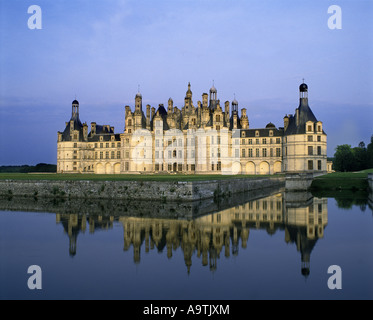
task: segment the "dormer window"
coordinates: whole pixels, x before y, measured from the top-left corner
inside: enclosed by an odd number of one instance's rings
[[[255,136],[258,137],[259,135],[259,131],[255,131]]]

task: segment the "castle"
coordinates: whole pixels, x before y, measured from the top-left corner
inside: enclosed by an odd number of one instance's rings
[[[268,123],[265,128],[250,128],[247,109],[242,108],[239,115],[238,103],[236,99],[224,102],[224,111],[217,96],[217,89],[213,86],[208,93],[202,93],[202,101],[197,101],[197,106],[193,105],[191,86],[189,82],[183,106],[180,110],[169,98],[167,109],[161,103],[157,109],[147,104],[144,114],[141,93],[136,93],[134,112],[130,106],[125,106],[125,127],[123,133],[114,133],[114,127],[93,122],[89,132],[87,123],[81,123],[79,116],[79,102],[75,99],[72,104],[72,115],[63,132],[58,132],[57,153],[57,173],[129,174],[144,173],[217,174],[272,174],[284,172],[302,172],[327,171],[327,136],[323,129],[323,123],[316,118],[308,104],[308,86],[303,82],[299,88],[299,105],[295,110],[294,115],[285,115],[283,122],[284,126],[277,128],[273,123]]]

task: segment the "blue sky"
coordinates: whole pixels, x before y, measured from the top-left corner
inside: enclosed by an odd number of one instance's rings
[[[327,0],[169,0],[102,1],[92,0],[63,1],[59,0],[0,0],[0,165],[33,164],[41,162],[56,163],[56,149],[57,131],[62,131],[71,114],[71,103],[76,97],[80,103],[80,117],[83,122],[113,125],[118,134],[124,129],[124,105],[134,106],[134,98],[140,85],[144,107],[147,103],[155,107],[172,97],[176,106],[182,107],[188,82],[191,82],[194,105],[214,83],[221,101],[232,101],[235,95],[241,109],[246,107],[251,128],[260,128],[271,122],[282,127],[284,114],[293,113],[299,102],[298,88],[304,77],[309,87],[309,103],[316,117],[323,122],[328,138],[328,156],[333,156],[335,146],[346,143],[356,147],[361,140],[368,143],[373,132],[373,73],[372,66],[373,2],[368,0],[331,1]],[[26,12],[30,5],[39,5],[42,10],[42,30],[29,30],[27,23],[31,15]],[[328,29],[329,5],[339,5],[342,10],[342,29]]]

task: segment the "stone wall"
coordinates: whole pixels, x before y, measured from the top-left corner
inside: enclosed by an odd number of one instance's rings
[[[61,198],[64,199],[114,199],[172,201],[196,201],[205,199],[229,197],[233,194],[268,188],[281,187],[285,187],[285,177],[260,177],[256,178],[250,178],[219,180],[185,182],[143,181],[88,181],[82,180],[78,181],[38,180],[0,180],[0,196],[11,197]]]
[[[296,191],[301,191],[301,192],[309,190],[310,187],[312,183],[314,177],[314,173],[292,173],[286,175],[286,179],[285,188],[288,191],[292,191],[292,192]]]

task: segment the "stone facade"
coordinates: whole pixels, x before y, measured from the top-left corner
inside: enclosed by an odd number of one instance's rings
[[[193,105],[191,86],[189,82],[184,102],[184,106],[180,109],[174,105],[172,98],[168,100],[167,110],[161,103],[157,109],[148,105],[144,114],[142,103],[142,96],[139,92],[135,98],[135,107],[133,112],[130,106],[125,106],[125,128],[123,133],[115,134],[113,126],[91,123],[90,133],[86,123],[82,124],[79,118],[79,102],[74,100],[72,106],[72,115],[63,132],[58,132],[57,153],[57,173],[131,174],[146,173],[220,174],[273,174],[283,172],[327,172],[327,139],[322,122],[317,120],[308,104],[308,87],[304,83],[299,87],[300,103],[294,115],[285,115],[283,127],[276,128],[271,122],[264,128],[250,128],[247,109],[243,108],[240,115],[236,99],[224,102],[224,110],[217,96],[217,89],[213,86],[210,90],[210,94],[202,93],[202,101],[197,101],[197,106]]]

